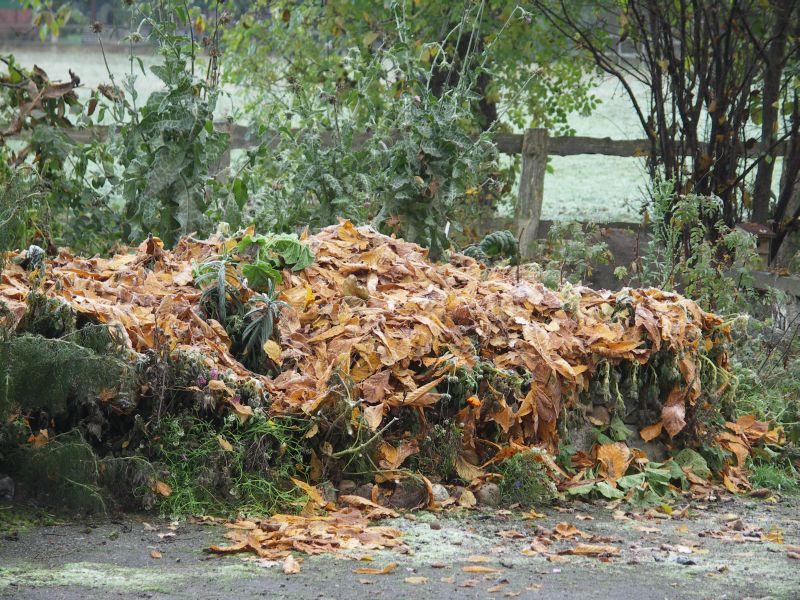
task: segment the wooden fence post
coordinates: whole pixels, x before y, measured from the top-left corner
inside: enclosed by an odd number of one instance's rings
[[[519,198],[516,219],[520,248],[520,252],[523,257],[528,257],[531,245],[536,238],[541,215],[544,182],[548,153],[548,131],[544,129],[527,129],[524,134],[522,145],[522,161],[519,188]]]

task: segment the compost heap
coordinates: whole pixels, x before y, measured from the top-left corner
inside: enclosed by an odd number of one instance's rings
[[[316,416],[345,403],[347,431],[338,437],[325,430],[333,420],[315,420],[307,436],[316,458],[332,457],[380,432],[377,462],[384,470],[399,470],[418,449],[418,439],[434,423],[458,423],[463,429],[456,471],[465,482],[481,477],[487,464],[534,445],[555,451],[568,414],[603,428],[624,421],[640,432],[634,437],[674,444],[704,432],[698,413],[709,408],[726,387],[724,346],[729,333],[719,316],[702,311],[692,300],[656,289],[625,289],[617,293],[567,286],[557,292],[546,288],[528,267],[489,267],[457,253],[446,263],[431,263],[422,247],[344,222],[306,238],[316,261],[299,273],[284,268],[280,297],[287,302],[277,325],[279,336],[264,346],[273,366],[269,375],[250,372],[231,352],[231,341],[221,323],[204,317],[198,304],[201,293],[193,284],[192,265],[233,249],[240,238],[182,239],[172,251],[166,251],[155,237],[146,241],[135,252],[107,258],[78,258],[65,251],[47,263],[44,273],[29,273],[11,256],[0,281],[0,298],[11,312],[4,319],[13,328],[23,324],[34,279],[41,295],[62,300],[86,321],[118,326],[131,351],[140,354],[166,349],[171,355],[198,354],[206,374],[181,394],[214,399],[218,410],[228,406],[243,422],[254,414]],[[598,476],[612,482],[624,475],[632,460],[645,460],[643,452],[610,442],[572,456],[575,466],[599,466]],[[753,435],[752,423],[717,440],[740,458],[766,429]],[[567,479],[562,471],[561,488],[582,484],[581,475]],[[102,401],[114,406],[114,391],[104,390]],[[730,473],[731,488],[744,480]],[[239,294],[252,294],[243,282]]]

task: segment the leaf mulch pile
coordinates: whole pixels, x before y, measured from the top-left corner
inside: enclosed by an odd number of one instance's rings
[[[218,408],[229,407],[243,422],[255,414],[304,416],[314,421],[306,437],[313,450],[310,480],[319,474],[319,463],[346,455],[352,447],[382,437],[375,460],[384,472],[398,472],[420,449],[420,441],[434,424],[457,423],[462,429],[455,470],[465,483],[486,480],[486,466],[534,446],[556,453],[565,415],[577,412],[599,428],[613,425],[613,416],[624,416],[622,381],[609,375],[628,368],[629,398],[638,402],[637,373],[667,373],[650,384],[656,409],[638,412],[639,438],[677,447],[709,431],[702,417],[728,388],[726,344],[730,330],[719,316],[705,312],[684,296],[655,289],[625,289],[617,293],[567,286],[556,292],[545,287],[528,267],[489,267],[457,253],[446,263],[430,263],[423,248],[344,221],[305,239],[316,261],[298,273],[284,269],[280,297],[288,304],[277,324],[278,337],[264,346],[273,367],[266,373],[253,373],[235,358],[224,326],[204,316],[199,305],[201,291],[193,285],[193,264],[236,250],[241,237],[200,240],[184,238],[169,252],[153,237],[133,252],[107,258],[82,258],[63,251],[40,271],[26,271],[18,261],[25,255],[12,254],[0,278],[0,299],[9,311],[4,324],[13,329],[24,323],[31,289],[64,302],[84,320],[116,327],[131,353],[198,354],[207,374],[184,392],[212,399]],[[621,441],[609,440],[571,458],[578,475],[566,475],[544,451],[541,456],[562,490],[601,480],[615,487],[631,466],[647,464],[647,455]],[[747,489],[742,467],[753,442],[766,437],[778,442],[781,434],[754,420],[742,424],[730,423],[715,441],[737,459],[725,467],[725,485],[732,490]],[[331,435],[331,422],[316,417],[345,401],[347,429],[365,433],[349,443]],[[706,485],[708,478],[683,467],[693,484]],[[105,390],[103,400],[113,407],[115,390]],[[474,388],[462,384],[472,377]]]
[[[524,269],[506,268],[488,269],[472,259],[456,254],[448,264],[429,263],[422,247],[346,223],[325,229],[308,240],[316,256],[316,263],[299,273],[285,273],[283,296],[293,308],[280,319],[280,373],[272,379],[250,372],[230,354],[230,340],[220,323],[202,318],[196,304],[201,294],[192,284],[192,266],[230,246],[223,240],[198,241],[184,237],[173,251],[163,251],[157,241],[144,242],[135,254],[120,254],[109,259],[77,257],[63,251],[48,267],[42,291],[69,304],[78,313],[96,322],[120,326],[129,347],[140,354],[154,348],[160,333],[171,350],[188,349],[204,353],[210,367],[260,381],[271,400],[270,412],[314,414],[331,396],[335,382],[343,376],[352,381],[370,427],[375,431],[398,408],[412,409],[425,421],[425,409],[436,405],[442,399],[445,379],[460,367],[473,368],[478,360],[491,362],[495,368],[530,373],[525,392],[510,398],[490,389],[458,414],[468,432],[492,422],[501,430],[503,441],[554,444],[557,440],[557,420],[565,406],[575,405],[602,361],[645,363],[663,348],[677,354],[681,378],[668,393],[659,418],[645,434],[651,439],[664,431],[672,438],[682,430],[702,393],[698,353],[722,346],[728,335],[721,317],[705,312],[685,297],[653,289],[628,289],[615,293],[580,287],[558,293],[546,288]],[[24,317],[31,284],[23,267],[11,264],[3,271],[0,298],[10,310],[12,329]],[[714,360],[718,369],[726,366],[726,353],[720,349]]]

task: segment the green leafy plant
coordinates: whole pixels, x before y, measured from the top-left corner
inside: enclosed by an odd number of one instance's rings
[[[486,235],[479,243],[469,246],[463,250],[464,254],[478,260],[490,260],[511,259],[512,264],[519,261],[519,251],[518,242],[514,235],[510,231],[505,230],[501,231],[496,231]]]
[[[414,458],[418,472],[435,474],[443,481],[454,481],[457,477],[456,464],[462,448],[462,440],[463,428],[452,422],[446,421],[442,423],[437,423],[428,431],[420,447],[420,451]]]
[[[46,224],[37,231],[48,236],[42,246],[53,249],[62,242],[89,251],[105,250],[121,241],[137,241],[149,234],[158,235],[170,247],[180,235],[196,232],[208,235],[220,219],[240,227],[243,209],[248,199],[247,184],[249,173],[246,161],[230,174],[220,160],[229,149],[229,133],[217,129],[212,122],[219,94],[219,40],[222,26],[229,17],[216,1],[213,22],[207,25],[201,4],[172,0],[156,3],[125,3],[130,19],[130,73],[120,79],[108,70],[109,83],[99,85],[84,105],[74,92],[81,78],[72,72],[70,82],[51,82],[42,69],[25,70],[11,57],[1,58],[7,73],[0,73],[1,115],[11,126],[1,136],[25,135],[27,145],[17,153],[0,144],[4,161],[25,178],[22,189],[36,189],[43,216],[25,215],[26,221]],[[155,44],[162,60],[150,68],[163,85],[142,103],[137,90],[136,69],[144,73],[144,62],[134,54],[134,46],[146,37]],[[68,135],[69,130],[99,125],[107,126],[107,135],[79,144]],[[51,3],[36,1],[34,8],[43,8]],[[206,36],[194,37],[208,25]],[[207,57],[201,68],[202,51]],[[98,35],[103,26],[95,24]],[[102,37],[97,38],[104,52]]]
[[[301,270],[313,263],[314,256],[310,248],[295,236],[286,234],[265,236],[249,232],[244,234],[232,253],[210,258],[202,263],[194,265],[194,284],[202,290],[200,304],[207,318],[214,318],[225,327],[232,339],[235,352],[253,370],[263,373],[266,366],[264,347],[267,341],[276,337],[275,325],[286,303],[278,299],[276,285],[282,282],[281,269]]]
[[[289,82],[288,95],[285,88],[271,87],[266,120],[275,135],[264,144],[275,150],[264,150],[255,168],[268,183],[256,194],[255,221],[263,228],[291,232],[299,222],[315,227],[332,224],[341,216],[360,223],[367,221],[385,233],[394,234],[428,247],[433,258],[441,258],[450,246],[450,239],[485,209],[479,199],[498,190],[496,151],[489,134],[474,125],[475,80],[487,58],[474,48],[453,68],[459,83],[434,94],[430,64],[420,63],[410,37],[408,19],[398,4],[393,8],[397,41],[374,52],[353,49],[347,62],[347,74],[353,85],[343,86],[328,78],[308,85]],[[373,92],[375,82],[396,81],[395,93],[389,98]],[[467,10],[466,22],[475,16]]]
[[[114,120],[106,145],[117,156],[118,172],[110,176],[121,183],[121,200],[124,204],[124,231],[129,239],[140,239],[151,232],[157,234],[171,247],[181,234],[209,229],[209,196],[216,186],[216,168],[229,143],[228,135],[213,128],[213,117],[218,95],[218,66],[215,55],[219,23],[209,40],[211,51],[206,74],[200,77],[197,63],[200,46],[193,36],[181,32],[180,27],[193,28],[201,10],[181,2],[167,2],[152,6],[132,4],[130,9],[141,20],[137,32],[146,27],[159,49],[163,62],[150,68],[161,81],[164,89],[152,93],[143,105],[138,106],[132,55],[131,72],[119,87],[110,71],[111,86],[99,90],[110,104],[100,108],[100,120],[108,112]],[[97,174],[96,186],[104,185],[103,174]]]
[[[280,315],[281,308],[288,306],[286,302],[277,300],[277,294],[273,288],[274,284],[270,281],[266,292],[255,295],[250,301],[251,308],[244,316],[244,328],[242,333],[243,355],[247,356],[247,361],[255,370],[260,371],[259,367],[263,362],[265,353],[264,348],[265,344],[275,336],[275,325]]]
[[[503,476],[500,485],[501,499],[508,504],[518,504],[525,508],[551,503],[555,498],[557,494],[555,486],[549,476],[545,467],[535,451],[519,452],[497,464],[497,471]]]
[[[245,306],[240,298],[241,294],[242,282],[235,264],[230,257],[220,257],[206,260],[193,268],[194,284],[202,290],[201,298],[199,303],[208,317],[214,318],[224,326],[227,324],[229,316],[241,313]]]
[[[612,257],[607,245],[601,238],[597,224],[582,224],[575,222],[556,223],[548,230],[546,243],[538,243],[533,256],[540,256],[542,282],[549,287],[556,288],[567,282],[576,283],[590,276],[596,265],[609,263]]]
[[[763,303],[752,287],[752,272],[759,263],[754,237],[739,230],[727,228],[721,220],[721,204],[718,198],[676,194],[671,183],[656,181],[647,215],[652,237],[646,251],[637,265],[633,280],[640,284],[679,291],[691,297],[707,310],[726,312],[737,312],[751,306]]]
[[[270,291],[273,283],[282,283],[280,269],[286,267],[294,271],[301,271],[314,262],[314,255],[308,245],[304,244],[294,234],[277,234],[268,236],[252,234],[245,234],[237,247],[238,253],[248,259],[242,266],[242,273],[246,277],[250,288],[259,291]]]
[[[286,418],[279,419],[253,418],[242,426],[233,415],[213,424],[204,419],[186,416],[167,416],[158,427],[158,443],[154,446],[153,463],[172,490],[171,495],[160,498],[158,507],[166,515],[229,514],[235,510],[263,514],[296,510],[302,497],[289,478],[298,476],[297,465],[305,462],[305,451],[302,441],[305,430],[302,423]]]
[[[406,71],[396,77],[376,78],[361,83],[358,76],[374,54],[402,43],[414,51],[409,58],[422,70],[430,72],[431,88],[437,95],[460,84],[460,66],[467,65],[463,75],[476,79],[476,95],[470,120],[482,129],[499,121],[515,127],[546,127],[563,135],[574,133],[567,120],[571,112],[588,115],[599,102],[591,92],[593,65],[584,57],[572,51],[571,43],[527,4],[506,0],[479,1],[466,4],[440,0],[375,3],[369,0],[338,0],[322,3],[298,3],[287,0],[258,0],[249,2],[235,25],[226,30],[226,77],[249,91],[251,108],[254,114],[270,103],[271,89],[285,89],[294,84],[312,90],[322,81],[345,88],[360,85],[378,112],[394,99],[398,91],[414,83]],[[470,54],[491,54],[482,73],[470,59]],[[398,17],[406,24],[405,32],[397,28]]]

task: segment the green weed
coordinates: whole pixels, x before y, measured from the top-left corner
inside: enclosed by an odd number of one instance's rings
[[[518,504],[525,508],[551,503],[556,496],[557,492],[544,466],[533,450],[516,454],[498,464],[497,469],[503,478],[500,484],[501,497],[503,502],[509,504]]]
[[[753,488],[768,488],[775,491],[786,493],[796,493],[800,492],[800,474],[790,461],[771,461],[755,460],[749,478]]]
[[[302,477],[303,465],[306,461],[302,441],[305,428],[300,422],[287,418],[253,418],[242,426],[234,416],[227,417],[218,425],[193,417],[168,416],[161,421],[155,446],[154,464],[159,471],[161,479],[171,486],[172,494],[160,499],[159,508],[162,513],[170,515],[227,514],[233,510],[266,514],[295,508],[303,498],[289,481],[290,477]]]

